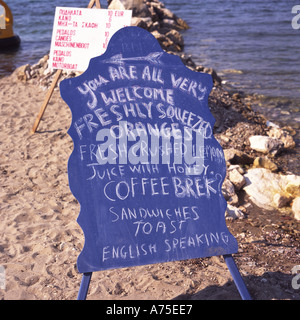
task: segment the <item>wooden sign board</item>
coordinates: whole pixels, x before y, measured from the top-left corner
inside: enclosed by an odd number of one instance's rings
[[[50,52],[49,65],[51,69],[55,69],[79,71],[84,71],[88,66],[89,60],[93,57],[101,55],[106,49],[110,38],[118,29],[131,25],[132,10],[91,10],[87,8],[57,7],[56,6]]]
[[[78,270],[83,273],[107,269],[149,264],[170,261],[237,253],[237,242],[227,228],[225,221],[226,202],[222,195],[221,188],[226,172],[223,150],[213,135],[214,119],[208,107],[208,97],[213,85],[211,75],[194,72],[184,66],[179,57],[165,53],[154,37],[145,30],[135,27],[128,27],[120,30],[113,36],[103,56],[91,59],[88,69],[79,77],[63,80],[60,85],[61,95],[72,111],[72,122],[69,133],[74,142],[74,150],[70,157],[68,167],[70,189],[81,205],[78,221],[85,234],[85,245],[77,261]]]

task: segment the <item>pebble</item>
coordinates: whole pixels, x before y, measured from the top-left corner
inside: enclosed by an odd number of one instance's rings
[[[263,157],[256,157],[253,163],[253,168],[263,168],[271,170],[273,172],[279,171],[278,170],[278,166],[273,162],[267,158]]]
[[[229,204],[227,206],[225,217],[235,219],[243,219],[245,216],[243,212],[238,208]]]
[[[227,202],[232,205],[238,204],[239,199],[235,191],[234,185],[232,183],[229,179],[225,179],[225,180],[222,186],[222,193]]]
[[[235,169],[229,171],[229,179],[232,183],[234,186],[236,190],[241,190],[244,185],[245,185],[246,181],[243,175],[235,168]]]

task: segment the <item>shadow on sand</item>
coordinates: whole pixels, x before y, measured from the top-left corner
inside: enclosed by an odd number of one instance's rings
[[[247,276],[242,276],[253,300],[300,300],[300,289],[296,290],[292,288],[292,280],[295,275],[282,273],[283,272],[267,272],[260,276],[255,276],[251,275]],[[229,281],[222,286],[215,285],[209,286],[204,289],[193,294],[183,294],[178,296],[173,300],[242,300],[233,281]]]

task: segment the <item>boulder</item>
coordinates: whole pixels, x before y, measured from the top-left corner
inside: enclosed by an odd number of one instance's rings
[[[234,186],[236,190],[241,190],[244,185],[245,185],[246,181],[244,177],[238,170],[239,169],[234,168],[228,172],[229,179],[232,183]]]
[[[147,17],[151,16],[151,13],[148,6],[147,5],[144,1],[145,0],[112,0],[107,8],[111,9],[115,9],[124,10],[124,9],[128,10],[132,10],[132,16],[135,17],[135,16],[142,17]]]
[[[232,205],[238,204],[239,199],[235,191],[234,185],[232,183],[229,179],[225,179],[223,184],[222,187],[222,193],[227,202]]]
[[[180,18],[177,17],[173,12],[166,8],[165,8],[164,4],[159,1],[132,0],[108,0],[108,8],[111,9],[128,10],[132,10],[132,17],[146,18],[147,17],[152,19],[152,23],[159,22],[160,27],[165,27],[169,29],[173,29],[180,30],[187,29],[189,28],[186,22]],[[158,27],[158,25],[156,25],[156,30]]]
[[[183,37],[182,36],[177,30],[174,29],[170,30],[170,31],[166,33],[166,36],[175,44],[181,47],[181,49],[183,49],[184,43]]]
[[[293,202],[292,206],[292,210],[294,214],[294,216],[296,220],[300,220],[300,197],[296,197]]]
[[[160,20],[167,19],[175,20],[176,19],[176,15],[172,12],[169,9],[165,8],[155,5],[153,7],[158,16]]]
[[[277,155],[283,148],[284,145],[282,141],[267,136],[255,135],[257,136],[252,136],[249,138],[250,146],[253,150],[267,154],[271,154],[273,156]]]
[[[271,127],[271,128],[267,133],[269,137],[274,138],[279,140],[284,143],[284,148],[287,149],[294,148],[295,146],[295,142],[292,136],[286,131],[280,128],[276,127]]]
[[[248,170],[248,171],[244,176],[246,183],[243,189],[249,195],[251,200],[258,206],[268,210],[277,209],[281,207],[289,204],[294,197],[293,193],[288,191],[295,190],[300,184],[300,176],[292,175],[282,175],[274,173],[267,169],[263,168],[253,168]]]
[[[141,17],[132,17],[131,21],[131,25],[134,26],[136,26],[142,28],[146,30],[149,30],[153,24],[152,19],[149,17],[139,18]]]
[[[160,33],[158,30],[153,30],[155,31],[151,32],[152,34],[157,40],[161,46],[164,50],[176,51],[180,51],[180,49],[179,47],[175,47],[174,43],[165,35]]]
[[[189,29],[189,27],[187,23],[182,19],[177,17],[176,21],[178,26],[179,26],[180,29],[185,30]]]

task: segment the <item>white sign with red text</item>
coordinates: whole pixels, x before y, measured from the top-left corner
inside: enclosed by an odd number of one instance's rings
[[[115,32],[124,27],[131,25],[132,10],[116,10],[76,8],[68,7],[56,7],[50,52],[49,65],[50,69],[57,69],[79,71],[84,71],[87,69],[90,59],[104,53],[110,39]]]

